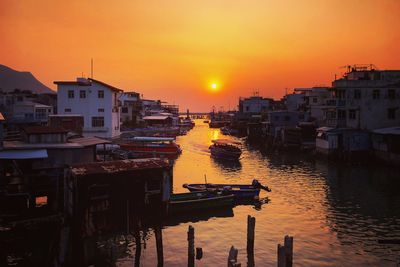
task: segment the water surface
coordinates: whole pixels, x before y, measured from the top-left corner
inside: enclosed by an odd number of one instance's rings
[[[187,261],[187,227],[192,224],[195,229],[195,247],[203,247],[203,259],[196,261],[196,266],[225,266],[229,249],[232,244],[239,249],[239,261],[246,267],[246,231],[247,214],[256,217],[255,257],[256,266],[276,266],[276,248],[278,243],[282,243],[284,235],[294,236],[294,266],[395,266],[400,257],[400,245],[383,245],[378,243],[379,239],[400,239],[400,196],[398,192],[400,177],[400,170],[379,166],[354,166],[329,162],[315,158],[311,155],[291,153],[263,153],[243,141],[243,155],[239,162],[233,163],[217,161],[211,158],[208,149],[212,139],[225,138],[218,129],[212,129],[197,119],[196,127],[185,136],[178,137],[177,141],[184,151],[174,164],[174,192],[187,192],[181,185],[187,183],[203,183],[205,174],[208,182],[217,183],[250,183],[255,178],[272,188],[272,193],[261,192],[260,198],[266,203],[260,206],[248,205],[237,206],[231,211],[190,216],[163,228],[164,258],[165,266],[185,266]],[[146,248],[141,249],[140,266],[156,266],[157,258],[153,231],[146,231]],[[124,253],[117,260],[117,266],[132,266],[135,259],[135,243],[132,237],[127,242]]]

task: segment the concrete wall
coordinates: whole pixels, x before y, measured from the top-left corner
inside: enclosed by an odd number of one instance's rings
[[[68,85],[70,84],[59,84],[57,93],[58,109],[58,114],[78,114],[83,115],[84,121],[83,136],[96,136],[109,138],[120,135],[120,109],[117,105],[118,98],[118,94],[107,87],[94,82],[89,86],[80,86],[76,84]],[[104,117],[104,127],[92,127],[92,117]],[[68,90],[74,90],[74,98],[68,98]],[[104,98],[99,98],[97,93],[102,89],[104,92]],[[80,98],[80,91],[86,91],[86,98]],[[71,112],[66,112],[65,109],[71,109]],[[98,110],[103,108],[104,112]]]
[[[400,88],[390,88],[391,89],[395,90],[396,99],[388,99],[388,88],[351,88],[347,89],[346,110],[347,111],[346,118],[346,127],[366,129],[370,130],[400,125]],[[396,109],[395,114],[395,119],[388,119],[388,108],[392,108]],[[359,89],[361,93],[361,99],[354,99],[354,90]],[[373,99],[373,90],[380,90],[380,99]],[[355,110],[356,116],[354,120],[349,117],[349,110]]]
[[[243,113],[260,113],[268,110],[270,102],[269,99],[265,99],[261,97],[250,97],[252,98],[248,98],[241,100],[241,104],[243,108]]]

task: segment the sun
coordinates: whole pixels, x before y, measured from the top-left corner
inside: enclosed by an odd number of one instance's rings
[[[217,92],[219,89],[219,84],[215,82],[214,82],[210,84],[210,90],[214,92]]]

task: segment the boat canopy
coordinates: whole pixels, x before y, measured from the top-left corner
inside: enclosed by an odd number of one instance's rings
[[[135,141],[146,142],[156,142],[169,141],[173,141],[176,139],[172,137],[134,137],[129,140]]]
[[[217,140],[213,140],[211,141],[215,144],[226,145],[230,145],[234,144],[236,145],[240,145],[241,143],[237,141],[226,139],[215,139]]]

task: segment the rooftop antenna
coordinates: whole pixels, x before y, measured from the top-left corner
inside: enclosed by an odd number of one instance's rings
[[[91,58],[91,77],[93,80],[93,58]]]

